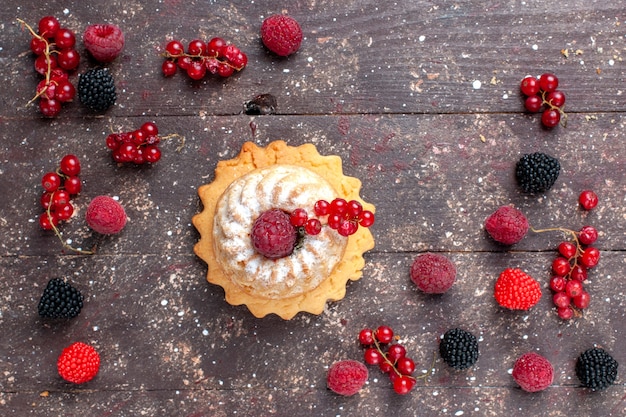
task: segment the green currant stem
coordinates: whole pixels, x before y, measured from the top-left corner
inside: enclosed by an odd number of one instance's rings
[[[46,56],[47,60],[47,68],[45,77],[46,83],[46,87],[50,82],[52,69],[51,66],[51,62],[52,62],[49,58],[51,53],[50,48],[50,44],[47,39],[41,36],[34,31],[34,29],[23,20],[18,18],[17,21],[30,32],[32,36],[44,42],[45,44],[44,56]],[[44,89],[26,104],[28,105],[35,101],[39,96],[43,94]]]
[[[170,139],[177,138],[181,141],[181,144],[176,148],[176,152],[181,152],[185,145],[185,137],[181,135],[177,134],[169,134],[171,135],[161,136],[160,137],[161,140],[166,140]]]
[[[576,245],[576,254],[571,258],[567,260],[570,261],[573,259],[573,264],[571,265],[569,273],[565,276],[569,278],[574,267],[578,266],[578,257],[583,253],[582,246],[578,238],[578,234],[572,230],[560,227],[552,228],[539,229],[535,229],[531,226],[530,228],[533,232],[538,233],[558,231],[571,235]]]
[[[94,251],[89,251],[75,248],[70,245],[66,243],[61,233],[54,223],[52,218],[51,211],[52,204],[50,203],[46,211],[47,216],[51,226],[55,234],[61,242],[63,247],[74,252],[81,254],[87,255],[91,255],[95,253]],[[53,198],[54,192],[51,195],[51,199]]]

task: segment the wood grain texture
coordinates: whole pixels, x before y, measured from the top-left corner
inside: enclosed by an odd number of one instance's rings
[[[614,386],[596,394],[580,387],[573,369],[577,355],[587,348],[600,344],[624,365],[626,242],[626,157],[623,139],[626,124],[625,9],[617,2],[571,0],[567,5],[534,1],[431,2],[402,0],[386,4],[369,0],[249,1],[103,1],[98,3],[12,0],[0,9],[0,63],[3,85],[0,95],[0,196],[0,301],[0,414],[10,416],[237,416],[520,416],[625,416],[626,390],[622,369]],[[263,145],[280,138],[292,145],[314,143],[322,154],[342,157],[344,173],[363,180],[362,197],[377,206],[376,248],[367,254],[363,279],[348,284],[346,299],[329,305],[321,316],[301,314],[288,322],[272,316],[257,320],[244,308],[225,304],[223,290],[205,282],[206,265],[191,252],[199,237],[190,220],[201,209],[196,187],[211,181],[217,161],[235,157],[246,140]],[[116,106],[101,116],[88,112],[77,102],[66,105],[57,119],[42,119],[35,106],[25,106],[38,84],[28,47],[29,35],[15,22],[18,17],[32,24],[50,13],[79,34],[90,23],[109,21],[121,26],[128,40],[123,54],[110,65],[120,95]],[[535,228],[562,226],[576,230],[589,223],[600,231],[601,262],[590,274],[591,305],[581,318],[562,323],[552,307],[547,280],[561,233],[531,233],[512,249],[496,245],[483,231],[483,220],[503,203],[520,207]],[[362,358],[356,336],[361,327],[392,325],[418,365],[418,374],[427,371],[435,355],[434,373],[406,397],[394,394],[386,377],[372,367],[368,384],[355,397],[341,398],[325,388],[326,369],[337,360]],[[167,40],[221,37],[240,46],[250,59],[247,69],[227,80],[210,78],[194,83],[180,73],[167,80],[160,75],[161,53]],[[96,255],[82,256],[64,250],[58,240],[37,225],[41,176],[69,152],[78,155],[82,163],[83,192],[76,198],[76,215],[61,230],[74,246],[97,247]],[[116,166],[103,142],[110,131],[132,130],[148,119],[156,121],[162,134],[184,135],[185,147],[175,138],[162,143],[163,159],[151,167]],[[568,128],[541,129],[538,115],[524,114],[518,87],[523,75],[556,72],[567,96]],[[538,305],[527,313],[503,311],[492,298],[493,284],[501,270],[519,266],[541,282],[544,295]],[[410,282],[408,272],[415,255],[429,250],[444,253],[458,266],[457,283],[443,296],[424,296]],[[86,295],[85,306],[79,317],[65,323],[39,319],[35,308],[49,278],[66,277]],[[539,151],[558,157],[563,169],[553,189],[542,195],[525,195],[517,188],[512,170],[521,155]],[[257,32],[264,17],[286,11],[302,24],[306,36],[300,52],[281,60],[263,49]],[[93,344],[103,356],[98,377],[83,387],[68,385],[57,375],[55,363],[61,349],[78,339]],[[130,221],[120,236],[94,237],[82,219],[89,200],[99,194],[117,195],[127,211]],[[437,355],[438,339],[447,329],[459,326],[478,335],[481,355],[475,367],[465,372],[450,370]],[[509,373],[516,358],[531,349],[543,354],[555,365],[555,383],[546,391],[532,395],[519,390]],[[268,91],[278,98],[278,114],[271,116],[242,115],[243,102]],[[577,196],[584,189],[594,189],[600,196],[600,206],[588,213],[577,207]],[[80,42],[81,72],[94,66]]]

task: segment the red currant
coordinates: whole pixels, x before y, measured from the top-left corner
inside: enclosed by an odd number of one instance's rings
[[[555,109],[548,109],[543,112],[541,117],[541,121],[543,125],[549,128],[552,128],[558,125],[560,121],[561,116],[559,112]]]
[[[194,80],[200,80],[205,77],[206,72],[206,68],[202,62],[203,61],[192,61],[187,69],[187,73],[190,78]]]
[[[588,268],[592,268],[598,264],[600,257],[600,253],[598,249],[594,247],[589,247],[585,249],[580,257],[580,261],[582,265]]]
[[[380,343],[385,344],[390,343],[393,339],[394,334],[392,329],[389,326],[381,325],[376,330],[374,334],[375,337]]]
[[[374,334],[372,329],[366,328],[362,329],[359,333],[358,339],[360,343],[364,346],[370,346],[374,344]]]
[[[374,213],[368,210],[364,210],[359,214],[358,218],[358,221],[361,226],[365,227],[369,227],[374,224],[375,218]]]
[[[369,348],[365,350],[364,355],[364,362],[370,365],[377,365],[383,362],[384,360],[383,355],[375,348]]]
[[[578,233],[578,237],[580,242],[585,245],[593,244],[597,239],[598,237],[598,233],[596,229],[592,226],[584,226]]]
[[[73,48],[75,45],[75,35],[73,31],[67,28],[60,28],[56,33],[54,38],[54,42],[57,48],[62,49],[60,50]]]
[[[184,54],[184,46],[180,41],[176,40],[172,40],[167,44],[165,49],[168,54],[174,57],[180,56],[180,55]]]
[[[573,298],[573,303],[575,307],[582,310],[587,308],[589,306],[590,302],[590,297],[589,293],[583,290],[582,290],[580,294],[578,296],[574,297]]]
[[[397,371],[404,375],[412,375],[415,370],[415,364],[413,360],[405,356],[399,359],[396,364]]]
[[[55,228],[57,226],[59,221],[54,212],[48,213],[46,210],[46,212],[40,214],[39,221],[40,227],[45,230],[52,230],[54,225]]]
[[[48,44],[44,39],[33,37],[30,42],[30,48],[33,53],[37,55],[42,55],[45,53],[46,49],[48,46]]]
[[[550,280],[550,289],[555,292],[560,292],[565,290],[566,283],[566,279],[562,276],[553,276]]]
[[[52,192],[56,191],[60,187],[61,183],[61,178],[57,173],[53,172],[49,172],[44,174],[42,178],[42,185],[45,191]]]
[[[406,349],[403,345],[399,344],[393,344],[388,348],[387,353],[387,358],[393,363],[395,363],[400,359],[406,356]]]
[[[391,363],[387,360],[383,360],[383,361],[379,363],[379,368],[382,372],[387,374],[392,373],[393,373],[394,369],[394,367],[392,363]]]
[[[70,193],[65,190],[56,190],[52,196],[51,200],[52,208],[55,210],[65,205],[70,203]]]
[[[234,68],[227,64],[223,62],[218,63],[217,71],[218,75],[225,78],[230,77],[234,72]]]
[[[553,106],[561,108],[565,103],[565,95],[562,91],[556,90],[555,91],[549,92],[546,96],[546,101]]]
[[[558,78],[554,74],[548,73],[543,73],[539,78],[539,88],[544,91],[548,93],[555,91],[558,88],[559,82]]]
[[[158,135],[158,129],[157,125],[153,122],[148,121],[150,122],[146,122],[141,125],[140,130],[144,132],[147,136],[154,136]]]
[[[563,308],[569,306],[571,301],[570,297],[565,293],[567,292],[561,291],[563,292],[558,292],[553,295],[553,302],[555,306],[559,308]]]
[[[552,266],[552,270],[556,275],[561,276],[566,276],[570,271],[571,267],[569,262],[566,258],[562,257],[558,257],[553,261]]]
[[[351,219],[357,218],[357,217],[363,210],[361,203],[355,200],[352,200],[348,202],[347,208],[347,212]]]
[[[534,96],[539,93],[539,81],[535,77],[531,76],[527,76],[522,80],[520,88],[523,95],[530,96]]]
[[[211,57],[219,57],[221,54],[222,49],[226,46],[226,43],[222,38],[216,37],[210,40],[207,45],[207,55]]]
[[[572,318],[573,318],[574,313],[571,307],[569,305],[565,307],[560,307],[557,309],[557,313],[560,318],[564,320],[568,320]]]
[[[80,61],[80,57],[77,51],[73,49],[67,49],[61,50],[58,54],[57,59],[57,63],[60,68],[70,71],[76,69],[79,65]]]
[[[579,202],[582,207],[586,210],[591,210],[597,206],[598,202],[598,197],[594,191],[588,190],[583,190],[579,196]]]
[[[296,208],[290,215],[290,222],[292,226],[296,227],[300,227],[305,225],[308,219],[308,216],[307,211],[301,208]]]
[[[580,280],[578,281],[584,282],[588,277],[588,273],[586,268],[580,265],[575,265],[572,269],[570,274],[570,278],[573,279]]]
[[[329,206],[330,204],[325,200],[319,200],[315,203],[314,207],[314,211],[317,216],[323,216],[329,213]]]
[[[207,46],[202,40],[196,39],[191,41],[190,41],[188,45],[187,52],[189,55],[198,56],[206,55],[207,47]]]
[[[74,211],[74,209],[71,203],[68,203],[54,209],[57,216],[60,221],[64,221],[69,220],[72,215]]]
[[[318,235],[321,231],[322,227],[321,223],[318,219],[314,218],[307,220],[307,221],[305,225],[305,232],[310,235]]]
[[[582,293],[583,289],[583,285],[581,281],[571,279],[567,281],[565,288],[565,293],[566,293],[568,297],[573,298],[578,296]]]
[[[343,220],[341,216],[336,214],[332,214],[328,216],[327,223],[330,228],[335,230],[339,228],[342,221]]]
[[[40,202],[40,203],[43,209],[46,210],[50,207],[52,194],[51,192],[45,192],[41,195]]]
[[[74,85],[66,79],[62,79],[57,82],[56,94],[55,95],[56,99],[62,103],[71,101],[75,98],[76,92]]]
[[[72,154],[66,154],[61,160],[60,165],[60,169],[62,173],[68,176],[75,176],[80,174],[80,170],[81,168],[80,163],[78,157]]]
[[[60,28],[60,24],[58,20],[53,16],[45,16],[40,19],[38,23],[38,34],[45,38],[54,38],[57,32]]]
[[[536,95],[535,95],[527,97],[524,101],[524,105],[527,111],[534,113],[539,112],[543,105],[543,101],[542,101],[541,97],[540,97]]]
[[[159,161],[161,157],[162,154],[159,148],[155,145],[147,145],[143,150],[143,154],[145,161],[146,162],[151,163],[155,163]]]
[[[570,242],[565,241],[565,242],[560,243],[558,247],[558,251],[561,255],[567,259],[571,259],[572,258],[576,255],[577,251],[577,249],[576,245]]]
[[[347,202],[345,199],[341,198],[337,198],[332,201],[331,202],[329,206],[329,211],[331,214],[335,214],[341,216],[343,216],[347,211]]]
[[[393,386],[395,392],[401,395],[408,394],[413,388],[416,382],[415,379],[409,376],[404,375],[399,377],[394,381]]]
[[[341,219],[340,222],[339,226],[337,230],[339,234],[345,237],[352,235],[356,232],[358,228],[358,224],[356,222],[349,220],[345,219]]]
[[[60,113],[61,109],[61,101],[54,99],[44,99],[42,98],[39,102],[39,108],[41,113],[46,117],[55,117]]]
[[[177,71],[177,67],[176,63],[170,60],[165,60],[162,65],[162,72],[165,77],[169,77],[174,75]]]
[[[67,178],[66,178],[63,185],[64,185],[65,190],[69,192],[71,195],[75,195],[80,193],[82,187],[82,183],[79,177],[77,176],[71,176]]]

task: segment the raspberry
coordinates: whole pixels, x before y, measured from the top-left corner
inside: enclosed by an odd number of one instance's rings
[[[468,368],[474,365],[478,358],[479,354],[478,342],[475,336],[471,333],[458,328],[454,328],[447,331],[441,340],[439,348],[441,356],[445,363],[454,368],[460,370]]]
[[[410,270],[411,279],[421,291],[431,294],[442,294],[449,290],[455,281],[456,273],[456,266],[446,257],[440,254],[426,253],[418,256],[414,260]]]
[[[97,351],[91,346],[81,342],[75,342],[63,350],[57,361],[57,366],[59,374],[64,380],[77,384],[81,384],[90,381],[97,375],[100,364],[100,357]]]
[[[253,247],[261,254],[270,259],[276,259],[288,256],[293,252],[298,236],[297,229],[290,224],[290,216],[286,213],[279,209],[272,209],[262,213],[255,221],[253,225],[251,234]]]
[[[514,364],[512,375],[514,379],[524,391],[531,392],[537,392],[545,389],[551,385],[553,381],[553,376],[554,372],[552,364],[545,357],[533,352],[529,352],[519,357]]]
[[[506,308],[516,310],[528,310],[538,302],[541,297],[541,291],[540,284],[530,276],[519,269],[515,268],[508,268],[501,273],[495,284],[494,296],[499,305]]]
[[[558,160],[544,153],[537,152],[532,154],[526,154],[517,162],[516,166],[515,175],[518,183],[522,190],[527,193],[538,193],[548,191],[554,184],[560,172],[560,164]]]
[[[519,242],[526,234],[529,228],[528,222],[524,214],[517,209],[511,206],[501,206],[485,220],[485,228],[489,235],[496,241],[505,245],[512,245]]]
[[[276,14],[265,19],[262,24],[261,29],[261,38],[264,45],[271,51],[280,56],[285,57],[294,53],[299,49],[303,38],[302,30],[298,22],[293,17]]]
[[[38,312],[41,317],[52,318],[72,318],[77,316],[80,312],[83,305],[83,297],[79,290],[78,290],[60,278],[54,278],[49,281],[38,304]]]
[[[617,376],[618,362],[613,358],[602,348],[591,348],[582,353],[577,360],[575,370],[577,375],[583,386],[590,388],[595,391],[604,389],[613,384]]]
[[[123,207],[115,200],[108,196],[98,196],[91,201],[86,211],[86,221],[89,226],[98,233],[105,234],[117,234],[124,228],[127,218]]]
[[[97,61],[105,63],[113,61],[120,53],[124,46],[125,41],[123,33],[119,27],[113,24],[94,24],[87,27],[83,35],[83,42],[86,48]]]
[[[83,74],[79,77],[78,88],[79,101],[91,109],[98,112],[105,111],[115,103],[117,97],[113,78],[109,71],[105,68],[92,69]]]
[[[348,396],[356,394],[364,385],[368,378],[368,368],[363,364],[354,360],[344,360],[334,363],[330,368],[327,375],[327,387],[334,392],[341,395]]]

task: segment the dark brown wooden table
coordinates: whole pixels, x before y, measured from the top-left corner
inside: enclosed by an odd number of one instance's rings
[[[575,359],[585,349],[600,345],[625,365],[626,157],[626,10],[620,1],[409,1],[166,1],[104,2],[11,0],[0,8],[1,127],[0,284],[0,415],[7,416],[556,416],[626,416],[626,390],[622,367],[615,385],[600,393],[582,388],[574,372]],[[257,320],[244,308],[225,304],[223,290],[205,282],[206,265],[191,252],[198,237],[190,218],[201,209],[196,187],[212,180],[217,160],[234,158],[245,140],[265,144],[278,138],[294,145],[313,142],[321,153],[342,156],[345,173],[363,180],[362,197],[377,206],[376,248],[367,254],[363,278],[348,285],[346,299],[329,305],[321,316],[302,314],[287,322],[273,315]],[[108,66],[115,78],[119,97],[114,108],[96,115],[77,102],[66,105],[56,119],[43,119],[35,106],[26,106],[39,82],[28,47],[30,36],[16,22],[17,17],[33,24],[49,13],[80,35],[89,23],[115,22],[126,32],[124,53]],[[392,325],[418,365],[418,375],[429,368],[440,337],[448,328],[463,327],[479,337],[480,357],[473,369],[455,372],[437,357],[433,376],[419,382],[410,396],[396,396],[385,376],[372,367],[368,384],[355,397],[338,397],[325,387],[326,370],[334,361],[363,357],[355,337],[361,328]],[[551,263],[562,234],[530,234],[512,249],[499,246],[486,236],[482,223],[500,204],[520,207],[534,227],[594,225],[600,232],[601,261],[586,284],[592,303],[580,318],[563,323],[555,314],[548,285]],[[82,159],[83,192],[75,199],[76,214],[61,230],[75,245],[95,241],[83,218],[89,200],[99,194],[118,196],[130,219],[122,234],[100,240],[95,256],[78,255],[63,249],[56,237],[38,227],[41,176],[69,152]],[[247,69],[226,80],[210,77],[194,83],[180,73],[167,80],[161,75],[162,51],[168,39],[208,39],[218,35],[239,46],[250,57]],[[117,166],[103,143],[109,132],[134,129],[147,120],[156,121],[162,134],[183,134],[187,143],[179,153],[175,141],[162,144],[163,158],[152,167]],[[543,130],[537,115],[524,113],[518,83],[526,74],[556,73],[567,98],[568,127]],[[495,278],[506,267],[520,267],[540,281],[545,295],[529,312],[510,312],[497,307],[492,294]],[[408,270],[415,255],[427,251],[442,252],[457,264],[458,281],[445,296],[425,296],[409,281]],[[74,320],[55,322],[38,318],[37,303],[48,279],[65,276],[86,295],[84,311]],[[540,151],[558,157],[563,169],[553,189],[539,196],[521,193],[512,171],[522,154]],[[285,60],[272,55],[260,44],[259,29],[264,16],[285,11],[300,21],[306,37],[299,52]],[[103,357],[100,372],[93,381],[76,387],[58,377],[55,362],[61,350],[75,340],[93,344]],[[509,374],[515,359],[529,350],[545,355],[555,366],[554,385],[537,395],[521,391]],[[276,95],[279,109],[276,115],[249,116],[242,113],[243,103],[261,92]],[[576,199],[583,189],[596,190],[601,204],[591,212],[581,211]],[[96,66],[79,41],[80,73]]]

